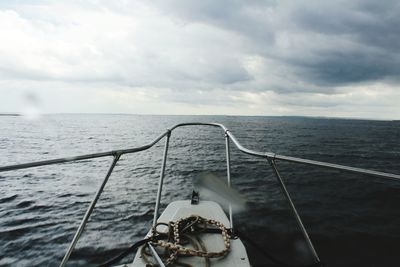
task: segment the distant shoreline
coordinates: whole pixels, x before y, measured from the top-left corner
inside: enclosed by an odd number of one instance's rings
[[[13,113],[0,113],[0,116],[21,116],[21,114]]]
[[[123,113],[44,113],[40,115],[102,115],[115,115],[132,116],[130,115],[137,116],[160,116],[193,117],[259,117],[282,118],[289,118],[312,119],[325,119],[329,120],[333,119],[333,120],[337,119],[342,120],[356,120],[385,121],[400,122],[400,119],[391,119],[373,118],[351,117],[340,117],[318,116],[296,115],[236,115],[216,114],[212,115],[208,114],[145,114]],[[19,117],[25,114],[13,113],[0,113],[0,117],[3,116]]]

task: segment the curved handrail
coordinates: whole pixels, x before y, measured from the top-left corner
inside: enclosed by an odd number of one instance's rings
[[[359,173],[372,176],[397,180],[400,180],[400,175],[389,173],[347,166],[343,165],[324,162],[294,157],[279,155],[272,152],[261,152],[249,149],[241,145],[241,144],[231,132],[223,124],[217,123],[190,122],[188,123],[183,123],[177,124],[164,132],[150,143],[140,147],[110,151],[106,152],[81,155],[73,157],[62,158],[12,165],[0,167],[0,172],[8,171],[41,166],[83,160],[88,159],[127,154],[146,150],[152,147],[171,132],[179,127],[192,126],[209,126],[221,128],[230,138],[237,148],[244,153],[254,156],[265,158],[269,160],[279,160],[296,163],[326,168],[342,170],[348,172]]]
[[[41,166],[56,164],[66,163],[68,162],[84,160],[110,156],[114,156],[138,152],[146,150],[152,147],[168,134],[168,131],[166,131],[155,139],[155,140],[148,144],[143,146],[127,149],[115,150],[104,152],[88,154],[81,155],[70,157],[60,158],[33,162],[20,164],[11,165],[0,167],[0,172],[22,169]]]

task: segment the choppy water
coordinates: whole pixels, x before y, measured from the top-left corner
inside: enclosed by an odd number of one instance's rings
[[[47,115],[36,121],[28,121],[20,117],[0,117],[0,165],[5,165],[138,146],[149,142],[167,128],[179,122],[195,121],[218,122],[225,124],[245,147],[254,149],[395,173],[400,174],[400,122],[268,117],[251,117],[95,115]],[[400,258],[397,248],[400,241],[400,182],[278,162],[278,166],[322,260],[329,266],[398,266]],[[58,266],[88,205],[111,163],[110,159],[98,159],[66,164],[0,173],[0,266]],[[70,261],[71,266],[89,266],[102,262],[144,236],[149,228],[152,215],[145,212],[153,208],[163,146],[162,142],[150,150],[122,157],[113,174]],[[268,165],[262,160],[252,158],[232,149],[232,177],[234,186],[248,199],[249,207],[247,211],[235,216],[236,225],[273,254],[294,264],[306,263],[309,259],[293,218]],[[200,127],[173,131],[168,158],[163,200],[164,204],[176,199],[189,198],[193,186],[192,179],[205,171],[225,177],[225,162],[223,133],[219,129]],[[263,258],[253,248],[247,247],[254,264],[264,262]]]

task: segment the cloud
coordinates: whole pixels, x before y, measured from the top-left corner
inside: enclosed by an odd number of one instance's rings
[[[0,27],[9,39],[0,46],[1,73],[3,77],[23,79],[121,83],[136,86],[154,86],[178,88],[180,83],[196,87],[201,83],[225,85],[252,79],[240,64],[235,53],[229,54],[222,53],[230,41],[230,35],[217,29],[211,29],[206,25],[189,25],[185,27],[177,26],[167,17],[158,16],[157,12],[144,8],[140,4],[134,6],[142,12],[137,11],[133,14],[115,13],[111,10],[95,6],[87,9],[66,3],[42,7],[25,6],[18,11],[12,10],[0,11]],[[58,17],[47,17],[48,13],[58,14]],[[206,41],[211,47],[203,47]]]
[[[299,80],[313,85],[317,84],[327,88],[317,88],[317,90],[328,90],[332,87],[339,85],[369,81],[376,81],[388,78],[396,79],[400,73],[400,62],[399,49],[400,35],[398,31],[400,24],[400,6],[398,1],[382,1],[378,4],[374,1],[295,1],[251,1],[247,2],[233,1],[202,1],[194,3],[180,0],[161,1],[160,5],[167,14],[177,16],[187,23],[204,23],[233,32],[246,39],[245,53],[255,53],[268,59],[274,59],[278,65],[283,63],[287,69],[288,74]]]
[[[0,31],[3,35],[0,45],[0,78],[4,86],[1,90],[33,90],[39,94],[40,87],[50,95],[52,86],[66,94],[87,96],[89,91],[96,100],[92,108],[68,104],[48,105],[48,112],[94,110],[145,113],[149,111],[163,113],[162,105],[172,113],[199,112],[207,106],[207,112],[226,112],[232,114],[316,114],[322,113],[343,114],[338,109],[350,111],[349,107],[358,103],[357,97],[364,99],[361,114],[370,114],[370,110],[381,110],[383,118],[394,104],[384,97],[400,100],[398,92],[400,69],[400,35],[398,31],[400,24],[400,4],[396,1],[308,1],[194,1],[172,0],[144,2],[134,1],[74,1],[3,1],[0,5]],[[124,98],[134,101],[140,109],[132,109]],[[384,90],[385,94],[363,94],[372,91]],[[50,102],[52,97],[42,96]]]
[[[378,4],[374,1],[355,1],[351,2],[345,1],[326,2],[318,4],[311,1],[297,8],[292,14],[299,30],[307,31],[308,39],[316,41],[318,46],[313,49],[313,57],[293,61],[298,68],[304,68],[303,73],[313,82],[318,82],[325,85],[337,85],[370,81],[378,81],[384,79],[398,79],[400,72],[399,46],[395,44],[400,41],[400,35],[397,30],[400,25],[400,18],[398,14],[400,7],[398,1],[383,1]]]

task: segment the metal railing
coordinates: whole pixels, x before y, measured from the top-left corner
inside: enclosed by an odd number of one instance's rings
[[[270,165],[275,175],[281,189],[286,199],[307,244],[313,256],[315,263],[319,263],[320,260],[311,240],[299,215],[276,165],[277,160],[320,167],[333,169],[389,179],[400,180],[400,175],[376,171],[317,161],[280,155],[270,152],[261,152],[248,149],[242,146],[236,138],[224,125],[216,123],[204,123],[194,122],[192,123],[184,123],[178,124],[167,130],[150,143],[140,147],[110,151],[101,153],[89,154],[66,158],[62,158],[0,167],[0,172],[16,170],[41,166],[64,163],[83,160],[105,157],[113,157],[113,160],[108,170],[106,175],[96,193],[94,198],[90,204],[76,232],[60,265],[65,266],[83,231],[108,180],[112,173],[114,168],[122,155],[134,153],[146,150],[152,147],[164,138],[166,138],[161,167],[153,220],[153,225],[155,225],[158,217],[163,183],[165,174],[166,162],[171,134],[176,128],[187,126],[204,126],[219,127],[224,131],[225,137],[226,153],[227,175],[227,182],[229,187],[231,185],[230,160],[230,142],[232,142],[240,151],[249,155],[265,159]],[[233,228],[233,216],[231,207],[229,207],[229,217],[232,230]]]

